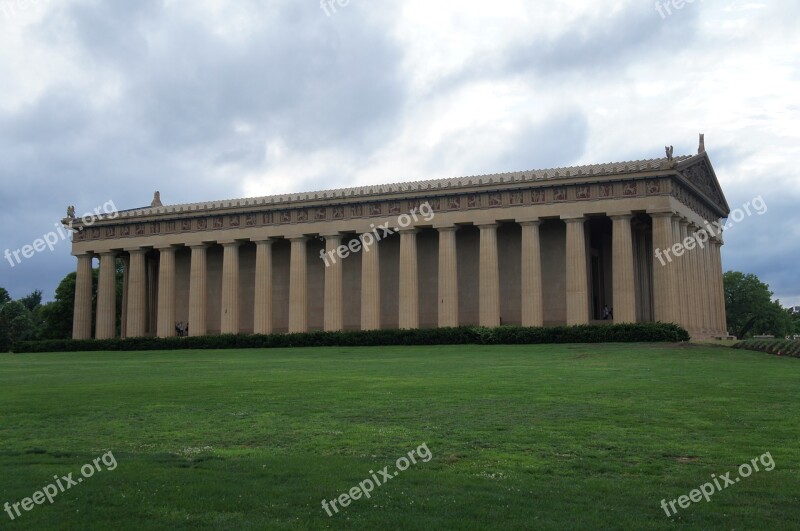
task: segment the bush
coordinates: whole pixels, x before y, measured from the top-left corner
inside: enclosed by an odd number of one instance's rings
[[[800,340],[768,339],[770,340],[758,339],[750,339],[738,343],[732,348],[762,352],[783,356],[794,357],[800,358]]]
[[[66,340],[24,341],[13,345],[14,352],[23,353],[98,351],[139,351],[193,349],[200,350],[223,349],[249,349],[334,346],[353,347],[411,345],[448,345],[471,344],[499,345],[506,344],[596,343],[613,342],[680,342],[689,340],[689,333],[675,324],[644,323],[638,324],[566,326],[542,328],[530,328],[506,326],[495,328],[473,327],[402,330],[390,329],[371,331],[313,332],[299,334],[245,335],[226,335],[180,338],[141,338],[101,340]]]

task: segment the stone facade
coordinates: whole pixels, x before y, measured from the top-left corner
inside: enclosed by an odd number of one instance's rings
[[[654,249],[668,249],[730,212],[707,154],[702,148],[697,155],[622,163],[377,186],[165,207],[157,196],[152,206],[104,217],[84,228],[80,220],[66,219],[74,227],[73,252],[78,261],[73,337],[82,339],[115,337],[115,263],[121,258],[125,270],[121,329],[123,337],[174,336],[176,322],[189,323],[189,335],[288,332],[508,324],[531,326],[586,323],[603,320],[604,307],[613,308],[614,322],[675,322],[687,328],[694,337],[727,336],[720,255],[721,237],[664,265],[654,258]],[[394,231],[369,248],[340,259],[330,259],[342,245],[358,248],[354,240],[387,224]],[[95,325],[92,318],[92,262],[97,257],[100,267]],[[405,216],[426,208],[431,216]]]

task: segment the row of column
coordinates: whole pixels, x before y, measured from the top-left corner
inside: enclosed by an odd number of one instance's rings
[[[694,337],[710,337],[727,336],[727,329],[721,253],[722,240],[716,234],[712,236],[707,228],[698,226],[670,212],[651,214],[653,221],[653,245],[656,250],[661,250],[662,260],[654,260],[653,271],[655,306],[655,320],[663,322],[673,322],[679,324],[691,332]],[[665,251],[669,253],[667,258],[663,257]]]
[[[665,266],[654,260],[653,283],[656,321],[679,323],[689,330],[705,334],[723,333],[725,320],[719,240],[713,239],[704,248],[686,253]],[[612,273],[614,321],[618,323],[636,322],[637,311],[631,213],[612,214]],[[566,320],[569,325],[587,324],[591,320],[585,217],[562,218],[566,224]],[[521,318],[523,326],[542,326],[544,322],[540,220],[521,220]],[[479,224],[479,324],[490,327],[500,326],[500,281],[498,256],[497,223]],[[459,326],[458,267],[456,238],[457,226],[439,226],[438,323],[439,327]],[[416,229],[400,230],[399,327],[405,329],[419,328],[419,277]],[[147,332],[146,249],[128,249],[129,257],[122,326],[124,337],[142,337]],[[307,236],[290,237],[289,333],[308,331]],[[256,240],[256,258],[254,310],[254,333],[267,334],[273,332],[272,281],[272,239]],[[376,243],[361,251],[361,330],[381,329],[380,246]],[[175,246],[157,247],[160,254],[158,279],[156,336],[173,337],[176,314]],[[221,333],[239,333],[239,241],[218,242],[223,246]],[[189,306],[190,336],[207,335],[207,245],[193,245],[191,251]],[[115,337],[115,253],[100,253],[96,338],[103,339]],[[78,267],[73,338],[91,338],[92,255],[80,255]],[[324,269],[324,330],[343,330],[343,261],[337,260]],[[653,247],[665,250],[700,230],[672,213],[653,214]],[[334,252],[342,245],[343,233],[324,234],[326,251]]]

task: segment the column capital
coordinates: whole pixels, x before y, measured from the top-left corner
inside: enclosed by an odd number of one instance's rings
[[[582,215],[563,215],[559,218],[566,223],[583,223],[587,220],[586,216]]]
[[[146,254],[148,251],[148,249],[140,247],[136,248],[125,248],[124,251],[129,253],[130,254]]]
[[[487,222],[485,223],[476,223],[475,226],[477,227],[481,230],[494,230],[500,227],[500,223],[494,222]]]
[[[319,233],[319,236],[328,239],[338,238],[340,239],[345,235],[340,231],[331,231],[333,232],[329,232]]]
[[[460,228],[459,226],[452,224],[454,225],[434,225],[434,229],[441,233],[442,232],[455,232],[459,230]]]
[[[165,252],[173,252],[177,251],[177,246],[169,244],[165,245],[160,245],[154,246],[154,249],[162,253]]]
[[[291,242],[299,242],[308,241],[309,237],[306,235],[295,235],[291,236],[285,236],[285,239]]]
[[[120,253],[116,251],[102,251],[98,253],[97,254],[101,257],[105,257],[110,256],[115,257]]]
[[[542,220],[539,218],[525,218],[521,219],[517,219],[516,222],[521,226],[539,226],[542,224]]]
[[[186,246],[193,250],[196,249],[207,249],[209,246],[209,244],[204,242],[202,243],[189,244]]]
[[[72,255],[78,258],[93,258],[98,255],[92,251],[80,251],[78,252],[73,252]]]
[[[414,227],[411,227],[407,228],[401,228],[396,231],[402,235],[405,234],[418,234],[420,231],[420,229]]]
[[[225,240],[223,241],[217,241],[216,243],[224,247],[239,247],[244,243],[238,240]]]
[[[609,212],[606,214],[609,218],[613,220],[616,219],[631,219],[635,216],[632,212],[628,211],[624,212]]]
[[[690,226],[691,224],[689,220],[685,218],[681,217],[679,220],[680,225],[686,227]]]
[[[674,212],[670,210],[663,211],[665,210],[656,210],[652,211],[648,210],[647,213],[649,215],[653,218],[658,218],[667,217],[671,218],[677,215]]]
[[[277,240],[274,238],[258,238],[260,239],[255,239],[251,240],[251,242],[257,245],[271,245]]]

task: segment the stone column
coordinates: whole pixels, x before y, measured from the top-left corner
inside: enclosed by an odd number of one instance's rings
[[[189,293],[189,335],[192,337],[201,337],[207,335],[207,246],[203,244],[191,246],[190,284]]]
[[[724,244],[720,235],[715,240],[714,252],[715,260],[715,271],[717,290],[717,302],[719,310],[720,329],[720,333],[723,337],[728,335],[727,319],[726,310],[724,284],[723,278],[724,276],[724,271],[721,259],[721,248]]]
[[[73,339],[78,340],[86,340],[91,339],[92,331],[92,304],[93,276],[92,265],[93,255],[89,253],[77,255],[78,263],[74,305],[73,328]]]
[[[567,325],[579,325],[588,324],[590,319],[588,279],[588,271],[585,234],[585,217],[576,218],[562,218],[566,224],[566,269]]]
[[[143,249],[128,249],[130,260],[129,284],[127,306],[127,316],[126,337],[135,338],[146,336],[146,277],[145,258],[147,251]]]
[[[176,313],[175,257],[176,253],[176,248],[169,246],[167,247],[158,248],[160,254],[159,261],[158,294],[157,325],[157,334],[159,338],[175,337]]]
[[[419,327],[419,290],[418,267],[417,238],[418,229],[402,229],[400,233],[400,256],[399,279],[399,329],[415,329]]]
[[[343,266],[342,259],[337,255],[337,251],[342,241],[342,236],[339,232],[331,234],[325,234],[326,248],[324,297],[324,331],[343,331]]]
[[[700,227],[694,224],[690,226],[691,235],[696,243],[695,248],[691,251],[694,295],[693,300],[693,305],[696,310],[696,336],[700,337],[707,332],[707,315],[704,310],[703,299],[702,260],[702,250],[699,246],[698,232]]]
[[[458,227],[454,226],[436,228],[439,234],[438,288],[438,327],[459,327],[458,291],[458,272],[456,236]]]
[[[381,328],[380,262],[379,257],[380,242],[376,241],[371,245],[364,248],[361,253],[362,257],[361,286],[361,330],[377,330]]]
[[[479,320],[480,326],[489,327],[495,327],[500,326],[499,264],[498,257],[497,234],[498,224],[492,224],[478,225],[480,232],[479,292]]]
[[[684,254],[681,258],[681,268],[679,284],[680,290],[679,296],[683,310],[682,316],[683,320],[682,324],[691,334],[695,328],[696,319],[694,306],[691,300],[691,291],[693,288],[693,283],[692,262],[691,255],[694,251],[687,248],[685,243],[689,235],[688,227],[690,223],[685,219],[681,218],[679,221],[679,241],[684,249]]]
[[[113,339],[116,335],[116,253],[110,252],[105,252],[100,254],[100,270],[98,283],[97,302],[96,335],[96,339],[100,340],[105,339]]]
[[[662,212],[660,213],[651,213],[653,225],[653,245],[656,258],[653,263],[653,271],[655,320],[664,323],[677,323],[679,319],[678,311],[676,307],[673,292],[676,288],[675,283],[675,258],[672,253],[672,247],[674,243],[672,220],[674,214],[670,212]]]
[[[634,270],[633,243],[631,221],[633,217],[631,213],[609,215],[612,220],[612,275],[614,323],[637,323],[637,318],[635,281]]]
[[[273,274],[272,269],[273,241],[268,239],[256,242],[256,262],[255,285],[254,322],[254,332],[257,334],[271,334],[273,330],[272,285],[272,280]]]
[[[683,303],[683,299],[681,294],[686,284],[684,271],[686,262],[685,249],[680,244],[679,251],[680,256],[676,255],[673,264],[674,271],[673,274],[673,287],[672,291],[673,301],[673,306],[675,309],[676,323],[688,330],[688,310]],[[680,216],[674,216],[672,219],[672,230],[673,234],[672,238],[673,244],[681,242]]]
[[[522,233],[521,250],[521,314],[522,326],[529,327],[541,327],[544,323],[542,276],[540,230],[541,221],[537,220],[520,221]]]
[[[291,245],[289,311],[289,333],[302,333],[308,331],[307,300],[307,236],[290,238]]]
[[[239,262],[239,252],[240,242],[234,241],[220,242],[223,246],[222,294],[221,323],[221,334],[239,334],[239,275],[240,271]]]
[[[710,235],[708,240],[705,245],[702,251],[703,261],[703,273],[704,295],[704,309],[708,316],[707,333],[709,337],[713,337],[716,333],[718,325],[716,311],[717,308],[715,299],[714,288],[714,281],[711,251],[712,245]]]
[[[126,255],[121,258],[123,267],[122,297],[121,306],[120,333],[120,338],[123,339],[127,338],[127,315],[129,291],[130,269],[130,259],[129,255]]]

